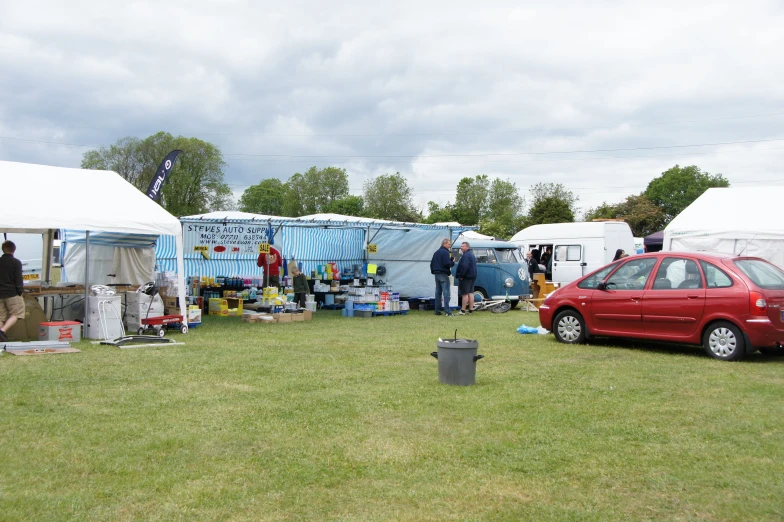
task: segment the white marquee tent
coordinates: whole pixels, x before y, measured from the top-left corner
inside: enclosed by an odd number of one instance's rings
[[[672,220],[664,231],[663,251],[708,251],[761,257],[784,269],[784,227],[778,215],[779,207],[784,201],[784,186],[767,186],[769,187],[710,188]]]
[[[51,261],[51,248],[54,229],[85,230],[88,246],[90,233],[101,232],[133,234],[171,235],[175,237],[178,280],[178,294],[182,305],[181,312],[186,318],[182,228],[179,220],[114,172],[89,170],[0,161],[0,185],[5,196],[0,217],[0,233],[5,232],[43,234],[45,239],[43,260],[50,260],[42,267],[44,280],[50,279]],[[89,269],[85,269],[85,283],[91,282]]]

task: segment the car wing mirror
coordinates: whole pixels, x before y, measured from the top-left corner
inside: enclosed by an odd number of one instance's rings
[[[604,282],[599,282],[596,287],[597,290],[599,290],[603,291],[607,289],[607,284]]]

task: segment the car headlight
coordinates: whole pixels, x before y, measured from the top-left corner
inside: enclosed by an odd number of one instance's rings
[[[511,278],[506,278],[504,283],[505,287],[510,288],[512,288],[514,285],[514,280]]]

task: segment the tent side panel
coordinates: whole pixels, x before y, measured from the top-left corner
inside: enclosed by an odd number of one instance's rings
[[[435,297],[435,285],[434,278],[430,271],[430,262],[434,253],[441,245],[442,240],[448,237],[448,230],[425,230],[412,228],[407,230],[395,229],[381,229],[375,237],[372,242],[378,245],[378,254],[368,255],[369,262],[384,265],[387,271],[386,275],[382,279],[392,285],[393,290],[407,297]],[[371,230],[371,237],[376,232]]]

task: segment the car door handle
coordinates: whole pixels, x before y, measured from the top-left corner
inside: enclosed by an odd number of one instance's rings
[[[700,297],[697,295],[687,295],[687,299],[697,299]]]

